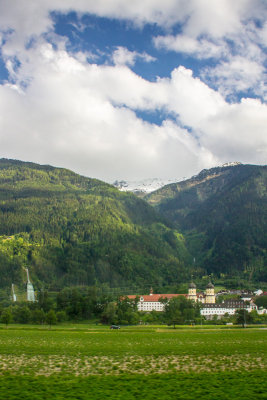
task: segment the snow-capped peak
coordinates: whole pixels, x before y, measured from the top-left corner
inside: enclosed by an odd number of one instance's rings
[[[188,178],[182,177],[184,178],[170,179],[150,178],[138,181],[127,181],[123,180],[119,181],[117,180],[112,184],[116,187],[121,191],[128,191],[136,193],[150,193],[168,184],[169,184],[177,182]]]
[[[227,167],[241,165],[243,164],[240,162],[228,162],[226,163],[225,163],[221,166],[223,167]]]

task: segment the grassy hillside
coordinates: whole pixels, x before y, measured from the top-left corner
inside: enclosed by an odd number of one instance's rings
[[[0,164],[0,259],[1,287],[9,287],[12,282],[21,287],[26,280],[25,267],[29,268],[31,277],[36,287],[59,288],[70,285],[90,285],[106,283],[112,286],[120,286],[149,283],[166,284],[175,280],[182,281],[187,275],[186,261],[188,256],[182,235],[168,227],[154,209],[144,201],[129,193],[121,193],[112,186],[97,180],[83,177],[68,170],[11,160],[1,159]]]
[[[220,167],[202,171],[199,175],[180,183],[168,185],[147,196],[146,200],[152,205],[177,228],[185,234],[190,253],[196,258],[196,265],[201,267],[209,273],[224,274],[248,278],[246,279],[267,281],[267,166],[237,165],[226,167]]]

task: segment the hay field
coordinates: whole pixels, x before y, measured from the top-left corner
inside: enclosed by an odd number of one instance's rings
[[[50,397],[54,399],[97,399],[104,398],[151,399],[159,396],[163,399],[191,399],[195,398],[216,399],[263,399],[267,398],[267,385],[265,377],[267,372],[266,354],[267,350],[267,329],[165,329],[149,327],[129,327],[114,331],[106,327],[61,327],[56,329],[18,328],[11,326],[7,329],[0,329],[0,399],[44,399]]]

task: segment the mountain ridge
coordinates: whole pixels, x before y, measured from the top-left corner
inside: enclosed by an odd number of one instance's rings
[[[167,283],[177,277],[178,282],[187,274],[189,257],[182,236],[178,231],[172,230],[160,215],[146,202],[130,193],[122,193],[111,185],[95,179],[83,177],[69,170],[14,160],[1,159],[0,164],[0,270],[2,278],[1,283],[2,287],[11,286],[11,282],[20,285],[23,280],[23,268],[28,267],[32,278],[38,287],[61,287],[73,285],[96,285],[123,286],[127,284],[142,284],[149,281]]]
[[[165,186],[177,183],[188,180],[193,178],[180,177],[180,178],[167,179],[157,178],[148,178],[141,180],[134,180],[136,181],[128,180],[116,180],[111,184],[121,191],[128,191],[132,192],[141,197],[160,189]],[[213,167],[215,168],[222,167],[220,168],[236,166],[242,164],[239,162],[231,162],[221,165],[223,166]],[[203,172],[208,170],[204,169],[198,175]]]
[[[240,276],[256,276],[260,279],[267,280],[266,268],[267,264],[266,252],[267,244],[266,240],[267,228],[267,166],[262,166],[238,164],[234,166],[218,167],[202,171],[197,175],[186,181],[166,186],[146,196],[145,199],[152,205],[168,220],[185,235],[187,244],[190,252],[197,260],[199,265],[209,273],[225,274],[235,270]]]

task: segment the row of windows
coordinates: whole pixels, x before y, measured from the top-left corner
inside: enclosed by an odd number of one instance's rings
[[[144,304],[139,304],[139,307],[137,307],[141,310],[146,310],[144,311],[153,310],[159,311],[163,310],[163,305],[158,303],[148,303],[150,304],[142,303]]]
[[[150,308],[148,309],[156,308],[163,309],[163,306],[158,305],[156,306],[148,306],[144,305],[143,307],[141,304],[140,308]]]
[[[235,311],[235,310],[209,310],[207,311],[203,310],[202,309],[201,314],[208,314],[206,315],[213,314],[223,314],[227,313],[231,314],[232,312],[234,315]]]

